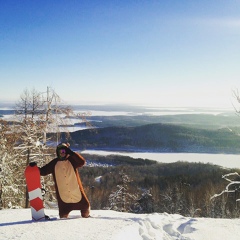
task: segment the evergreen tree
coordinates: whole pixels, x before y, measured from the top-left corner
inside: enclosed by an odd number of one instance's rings
[[[152,194],[151,195],[151,190],[144,190],[144,191],[141,196],[137,201],[139,204],[139,209],[141,213],[150,213],[154,212],[154,200]]]
[[[110,209],[117,211],[124,212],[134,212],[134,211],[136,208],[136,204],[138,204],[137,199],[137,194],[131,194],[129,191],[129,186],[128,186],[131,181],[131,180],[128,175],[122,171],[118,174],[120,174],[121,184],[117,185],[117,189],[115,192],[111,193],[109,197]]]

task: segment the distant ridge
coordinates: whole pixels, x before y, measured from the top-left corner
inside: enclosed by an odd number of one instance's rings
[[[71,143],[83,149],[121,150],[140,151],[173,152],[184,152],[207,153],[240,153],[240,141],[238,134],[235,133],[226,128],[223,128],[219,130],[209,130],[171,124],[166,124],[158,123],[156,124],[150,124],[133,127],[112,127],[100,128],[92,130],[84,130],[73,132],[71,134]]]

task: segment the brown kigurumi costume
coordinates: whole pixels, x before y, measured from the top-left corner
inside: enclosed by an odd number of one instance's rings
[[[40,169],[40,173],[43,177],[49,174],[52,174],[55,183],[56,195],[58,203],[59,210],[59,214],[60,218],[67,217],[69,213],[73,210],[81,210],[81,217],[89,217],[90,209],[90,204],[88,199],[84,191],[80,178],[78,171],[78,168],[82,167],[85,163],[85,159],[79,154],[70,150],[65,144],[60,144],[62,145],[58,145],[56,152],[57,152],[58,157],[54,159],[50,162],[41,168]],[[65,158],[61,158],[59,155],[59,149],[66,149],[67,154]]]

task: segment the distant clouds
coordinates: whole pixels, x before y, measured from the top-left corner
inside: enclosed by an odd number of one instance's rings
[[[193,23],[197,23],[205,26],[216,27],[228,27],[239,28],[240,26],[240,18],[205,18],[199,19],[199,18],[197,19],[191,19],[192,24]]]

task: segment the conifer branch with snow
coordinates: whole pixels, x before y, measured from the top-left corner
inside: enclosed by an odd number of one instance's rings
[[[225,193],[235,193],[235,192],[240,190],[240,181],[237,181],[230,178],[228,177],[234,177],[232,176],[240,177],[240,175],[236,172],[232,173],[229,173],[222,176],[222,178],[226,180],[228,182],[229,182],[223,191],[217,194],[215,194],[209,199],[213,200],[213,199],[222,195]],[[240,201],[239,197],[238,199],[237,197],[236,201]]]

